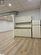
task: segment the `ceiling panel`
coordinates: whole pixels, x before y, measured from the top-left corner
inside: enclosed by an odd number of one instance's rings
[[[40,0],[30,0],[32,1],[26,0],[4,0],[4,5],[0,5],[0,12],[13,11],[20,11],[33,9],[41,7],[40,6]],[[10,2],[12,5],[10,8],[8,5]]]

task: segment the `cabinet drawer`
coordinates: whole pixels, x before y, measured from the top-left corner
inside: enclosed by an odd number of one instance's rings
[[[20,25],[16,25],[16,27],[30,27],[31,29],[31,24],[20,24],[22,25],[18,24]]]
[[[15,29],[15,36],[22,36],[27,37],[31,37],[31,29]]]
[[[31,15],[30,17],[24,16],[20,17],[22,16],[18,17],[17,17],[15,21],[16,23],[25,22],[31,22]]]

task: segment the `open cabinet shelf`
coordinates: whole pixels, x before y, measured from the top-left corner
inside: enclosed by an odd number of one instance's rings
[[[31,29],[31,27],[15,27],[15,29]]]
[[[31,22],[18,22],[20,23],[16,23],[16,25],[21,24],[19,25],[24,24],[31,24]]]
[[[15,36],[19,36],[28,37],[32,37],[32,17],[30,16],[23,16],[25,17],[21,16],[23,17],[17,17],[15,21]]]

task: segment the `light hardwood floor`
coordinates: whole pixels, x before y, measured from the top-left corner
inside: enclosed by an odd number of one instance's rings
[[[6,33],[5,34],[0,36],[1,40],[0,38],[0,53],[3,53],[5,55],[41,55],[41,39],[37,39],[27,38],[17,37],[13,38],[12,34],[13,36],[12,32],[13,31]],[[3,35],[3,39],[2,37]],[[7,34],[7,35],[6,36],[6,34]]]
[[[22,44],[21,45],[20,44],[21,42],[20,40],[20,43],[16,46],[15,51],[16,49],[18,50],[14,52],[14,48],[7,54],[12,55],[41,55],[41,39],[37,39],[27,38],[22,38]],[[17,46],[19,46],[20,45],[21,46],[20,47],[17,48]],[[18,39],[18,38],[17,37],[17,39]],[[21,39],[21,38],[20,37],[20,39]]]

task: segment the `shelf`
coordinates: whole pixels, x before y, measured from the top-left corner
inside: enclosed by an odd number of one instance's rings
[[[30,21],[28,22],[20,22],[16,23],[15,30],[15,36],[28,36],[32,37],[32,19],[30,23]]]
[[[0,20],[1,21],[13,22],[13,20],[1,19]]]
[[[15,27],[15,29],[31,29],[31,27]]]
[[[25,24],[23,25],[28,24],[32,24],[32,20],[31,22],[22,22],[16,23],[16,25],[20,25]],[[15,29],[31,29],[33,27],[15,27]]]
[[[16,23],[16,25],[19,24],[31,24],[33,22],[19,22],[21,23]]]

